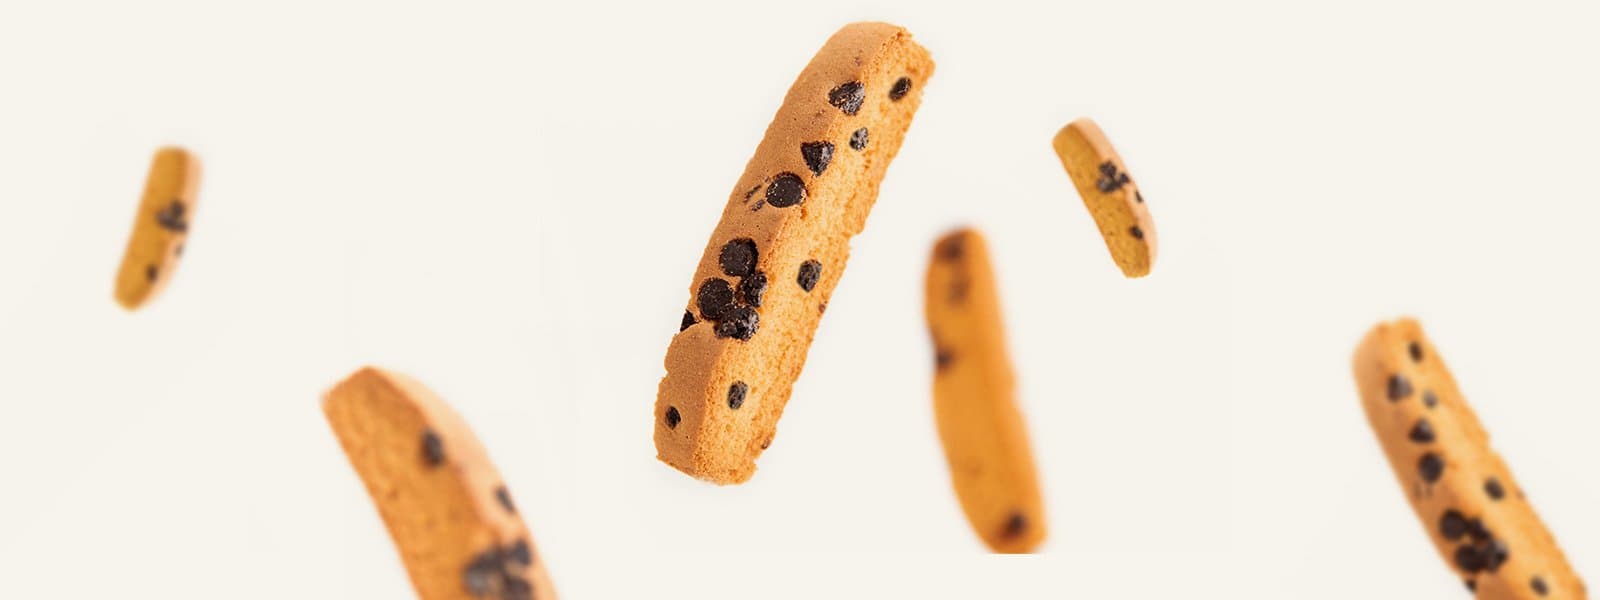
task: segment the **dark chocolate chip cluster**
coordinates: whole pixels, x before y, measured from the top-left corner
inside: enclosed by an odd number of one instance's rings
[[[1118,168],[1113,162],[1108,160],[1102,163],[1098,168],[1100,175],[1096,183],[1097,189],[1104,193],[1114,192],[1131,183],[1129,175],[1124,172],[1120,172]]]
[[[520,539],[508,546],[491,548],[475,556],[464,569],[463,581],[466,588],[474,597],[498,600],[535,600],[532,584],[523,576],[535,559],[527,541]]]
[[[187,233],[188,225],[186,214],[186,206],[181,200],[175,199],[156,213],[155,218],[158,225],[163,228],[178,233]]]
[[[737,288],[724,278],[709,278],[698,287],[696,302],[701,318],[714,324],[714,332],[719,337],[729,337],[745,341],[751,339],[759,327],[759,313],[755,310],[761,306],[768,283],[767,275],[757,269],[759,252],[754,241],[747,237],[728,241],[719,252],[719,264],[725,275],[738,279]],[[686,313],[682,328],[693,326],[693,315]]]

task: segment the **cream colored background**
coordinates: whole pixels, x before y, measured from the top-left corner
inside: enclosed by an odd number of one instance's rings
[[[1594,3],[1528,3],[1488,10],[1457,3],[1102,2],[486,3],[5,2],[0,7],[0,598],[396,598],[411,594],[385,533],[317,410],[320,392],[359,364],[376,363],[417,375],[463,411],[499,463],[566,598],[1461,598],[1414,521],[1366,426],[1348,374],[1348,354],[1370,323],[1406,312],[1422,317],[1530,495],[1593,587],[1600,584],[1600,451],[1595,260],[1600,201]],[[835,27],[865,18],[909,26],[940,66],[821,330],[775,443],[750,485],[723,490],[689,480],[652,460],[650,411],[664,350],[687,298],[688,277],[725,198],[791,80]],[[920,280],[928,244],[941,230],[969,221],[991,235],[1054,531],[1042,557],[983,558],[950,493],[929,410],[930,355],[921,321]],[[111,284],[151,150],[167,141],[189,145],[208,163],[192,237],[175,283],[146,311],[126,315],[110,300]],[[1122,280],[1048,146],[1056,127],[1083,114],[1096,118],[1120,148],[1154,211],[1163,251],[1150,279]]]

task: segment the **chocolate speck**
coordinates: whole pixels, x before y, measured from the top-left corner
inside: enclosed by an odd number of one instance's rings
[[[901,77],[893,84],[889,92],[889,98],[893,101],[898,101],[902,99],[908,94],[912,87],[912,80],[908,77]]]
[[[518,539],[505,553],[505,557],[509,560],[525,567],[531,565],[533,561],[533,557],[531,548],[527,541],[523,539]]]
[[[739,238],[727,242],[721,249],[719,253],[719,264],[724,273],[730,276],[742,277],[754,272],[758,258],[758,250],[754,241],[749,238]]]
[[[157,266],[153,264],[147,265],[145,274],[148,282],[154,282],[158,278],[159,270]]]
[[[736,410],[742,407],[748,392],[748,385],[741,381],[737,381],[730,386],[727,395],[727,402],[730,409]]]
[[[830,91],[828,97],[829,104],[839,109],[847,115],[853,116],[858,113],[865,99],[865,92],[864,87],[859,81],[852,81],[839,85]]]
[[[1144,234],[1141,228],[1137,226],[1132,226],[1128,229],[1131,236],[1138,240],[1144,240]]]
[[[806,190],[803,182],[799,176],[792,173],[785,172],[777,175],[768,185],[765,195],[766,203],[778,208],[784,208],[793,206],[802,203],[806,196]]]
[[[1423,352],[1422,348],[1418,342],[1413,341],[1408,344],[1408,353],[1414,362],[1421,362],[1423,359]]]
[[[680,324],[680,332],[681,332],[696,324],[697,322],[691,312],[686,310]]]
[[[1394,374],[1389,379],[1387,385],[1387,395],[1389,400],[1393,402],[1401,400],[1409,396],[1413,392],[1413,388],[1409,380],[1402,375]]]
[[[445,452],[441,438],[432,430],[428,429],[423,432],[421,441],[422,455],[428,466],[435,467],[442,465],[446,459]]]
[[[669,407],[666,412],[664,417],[666,425],[671,429],[674,429],[681,421],[681,415],[676,407]]]
[[[1433,442],[1435,438],[1435,433],[1429,422],[1425,419],[1419,419],[1411,430],[1408,437],[1414,442],[1423,444],[1427,444]]]
[[[830,164],[834,150],[834,145],[830,142],[823,141],[819,142],[809,142],[801,144],[801,151],[803,159],[810,170],[817,176],[821,176]]]
[[[1438,404],[1438,397],[1433,391],[1429,390],[1423,393],[1422,399],[1425,407],[1432,409]]]
[[[807,292],[811,292],[819,281],[821,275],[822,267],[820,262],[814,259],[803,262],[800,266],[796,281],[803,291]]]
[[[1425,483],[1434,483],[1440,478],[1445,468],[1445,462],[1436,454],[1430,452],[1425,454],[1419,459],[1418,466],[1419,473]]]
[[[1548,588],[1545,582],[1541,577],[1536,575],[1531,578],[1530,585],[1531,589],[1540,597],[1544,597],[1548,595]]]
[[[936,373],[943,372],[951,366],[955,359],[953,351],[943,348],[936,348],[935,357],[935,361]]]
[[[495,494],[496,498],[500,504],[508,513],[515,514],[516,510],[515,506],[507,489],[503,484],[495,489]]]
[[[853,132],[849,141],[849,145],[853,150],[860,151],[864,150],[869,145],[869,131],[867,127],[862,127]]]
[[[1468,520],[1459,512],[1452,509],[1445,512],[1441,517],[1439,525],[1441,535],[1448,541],[1454,541],[1458,540],[1466,534],[1468,530]]]
[[[1486,481],[1484,487],[1486,494],[1493,500],[1498,501],[1504,498],[1505,492],[1504,488],[1497,478],[1491,476]]]
[[[1021,512],[1012,512],[1007,520],[1001,533],[1001,537],[1007,539],[1013,539],[1023,534],[1027,529],[1028,523],[1026,518]]]

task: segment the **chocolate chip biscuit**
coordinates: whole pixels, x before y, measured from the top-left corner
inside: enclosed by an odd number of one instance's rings
[[[842,28],[826,43],[794,83],[745,172],[735,186],[688,289],[691,299],[668,350],[654,413],[657,458],[692,476],[721,484],[744,482],[754,473],[756,458],[768,447],[793,384],[801,370],[816,327],[845,266],[851,237],[862,230],[885,172],[899,148],[934,67],[929,55],[903,28],[881,23],[855,23]]]
[[[192,153],[178,147],[166,147],[157,151],[152,161],[144,191],[115,284],[115,300],[128,310],[137,309],[156,295],[171,280],[183,250],[196,204],[200,162]]]
[[[1443,559],[1480,599],[1586,598],[1586,590],[1500,456],[1490,448],[1488,435],[1460,392],[1442,357],[1414,320],[1404,319],[1375,326],[1360,344],[1353,358],[1353,371],[1368,419],[1408,500]]]
[[[1143,277],[1149,273],[1155,260],[1157,244],[1154,226],[1143,196],[1119,155],[1099,127],[1091,120],[1084,118],[1072,122],[1057,133],[1053,141],[1053,147],[1097,225],[1115,262],[1128,278]]]

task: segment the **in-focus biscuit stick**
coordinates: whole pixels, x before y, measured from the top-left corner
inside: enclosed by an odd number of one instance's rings
[[[122,262],[116,278],[115,300],[129,310],[137,309],[152,298],[171,280],[182,252],[196,204],[200,165],[198,159],[189,151],[176,147],[165,147],[155,153]]]
[[[1581,600],[1587,597],[1585,587],[1528,501],[1508,467],[1490,447],[1488,435],[1462,395],[1437,349],[1431,344],[1416,321],[1405,319],[1373,327],[1358,347],[1353,358],[1354,375],[1367,417],[1411,506],[1445,562],[1481,600],[1558,598]]]
[[[990,548],[998,552],[1030,552],[1046,537],[1046,522],[1024,417],[1016,404],[1013,369],[1007,353],[997,287],[985,241],[978,232],[968,229],[952,232],[938,241],[930,257],[926,278],[925,312],[935,351],[934,411],[956,494],[973,529]]]
[[[1142,277],[1149,274],[1156,256],[1156,231],[1142,195],[1122,160],[1098,126],[1091,120],[1084,118],[1072,122],[1057,133],[1053,141],[1053,147],[1092,216],[1105,241],[1114,261],[1128,278]]]
[[[691,476],[722,484],[745,482],[755,471],[755,460],[772,441],[779,418],[803,366],[816,327],[845,266],[851,238],[862,230],[887,168],[899,148],[934,67],[929,55],[903,28],[881,23],[854,23],[835,33],[798,77],[729,198],[689,286],[690,304],[668,349],[654,412],[654,438],[659,460]]]
[[[557,598],[544,565],[501,477],[480,443],[459,415],[423,385],[402,375],[368,367],[358,371],[326,393],[323,410],[349,459],[371,495],[397,547],[419,597],[425,600],[552,600]]]

